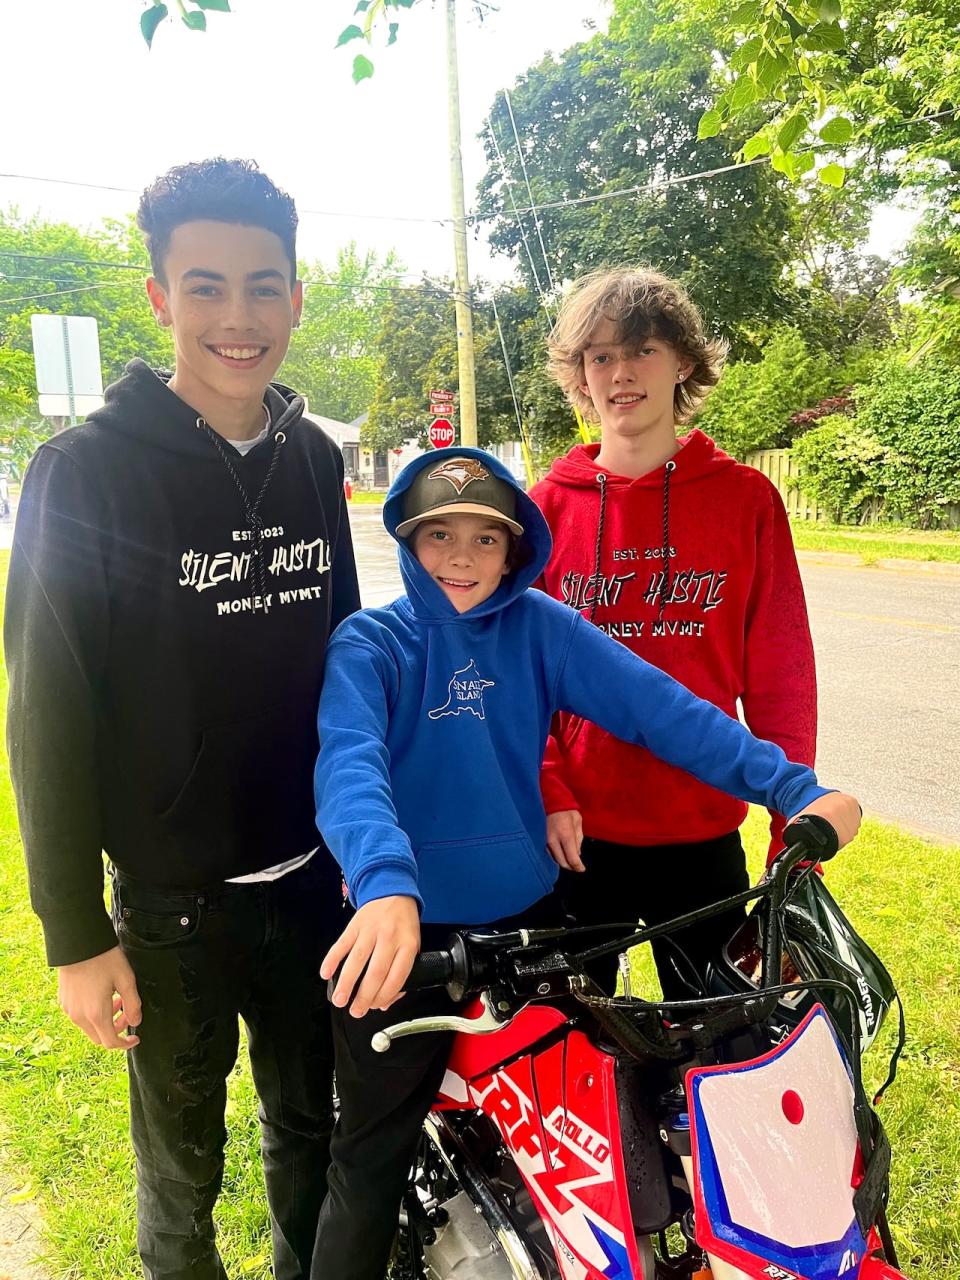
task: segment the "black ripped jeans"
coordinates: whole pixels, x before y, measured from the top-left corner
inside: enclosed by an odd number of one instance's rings
[[[225,1272],[216,1247],[212,1213],[222,1183],[227,1078],[237,1059],[240,1017],[247,1026],[252,1071],[260,1101],[261,1143],[272,1230],[275,1280],[300,1280],[308,1275],[319,1213],[325,1193],[332,1117],[332,1048],[329,1009],[318,971],[323,954],[342,926],[339,878],[328,855],[321,849],[307,866],[273,882],[219,886],[207,893],[161,891],[114,872],[114,920],[121,946],[135,973],[142,1002],[141,1043],[128,1054],[131,1130],[136,1157],[138,1198],[138,1246],[147,1280],[224,1280]]]

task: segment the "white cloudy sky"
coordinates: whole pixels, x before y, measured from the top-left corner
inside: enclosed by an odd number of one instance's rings
[[[133,209],[138,191],[169,165],[214,154],[249,156],[295,197],[301,213],[301,254],[330,261],[337,247],[354,238],[362,248],[396,249],[409,271],[453,274],[449,226],[400,220],[445,217],[449,212],[443,4],[433,1],[401,15],[400,40],[391,48],[374,50],[375,77],[355,87],[349,75],[354,48],[335,50],[335,38],[352,17],[351,0],[232,0],[233,14],[210,14],[207,34],[190,33],[178,20],[162,24],[148,53],[138,29],[138,6],[131,0],[55,0],[14,4],[7,0],[0,25],[5,51],[0,172],[132,189],[117,192],[0,177],[0,205],[84,225]],[[460,0],[460,51],[464,160],[468,204],[485,164],[476,135],[499,87],[507,87],[546,50],[561,51],[585,36],[585,22],[605,25],[608,0],[500,0],[500,9],[479,25],[467,0]],[[881,252],[897,245],[905,234],[906,218],[889,212],[880,216],[872,246]],[[503,279],[510,264],[491,259],[483,241],[471,240],[471,272]],[[383,221],[355,215],[390,215]]]

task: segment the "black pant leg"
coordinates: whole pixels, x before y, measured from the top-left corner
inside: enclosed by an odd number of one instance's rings
[[[236,947],[237,925],[256,947],[255,920],[237,922],[231,909],[209,902],[203,895],[171,894],[115,879],[114,914],[120,944],[133,969],[143,1005],[139,1045],[128,1053],[131,1129],[137,1167],[138,1247],[147,1280],[225,1280],[225,1273],[216,1247],[212,1213],[222,1183],[225,1125],[226,1080],[236,1060],[238,1043],[238,1005],[247,973]]]
[[[739,831],[715,839],[696,843],[634,847],[588,838],[583,841],[583,860],[587,869],[584,873],[562,872],[558,888],[568,910],[579,924],[643,921],[651,926],[742,891],[749,884]],[[682,975],[687,966],[676,958],[676,947],[680,947],[701,981],[708,961],[717,955],[743,918],[743,908],[736,908],[674,935],[673,944],[658,940],[651,945],[665,999],[688,999],[692,993]],[[617,981],[616,955],[593,961],[587,971],[603,990],[613,993]]]
[[[340,1114],[332,1139],[327,1195],[322,1206],[311,1274],[312,1280],[382,1280],[397,1226],[399,1209],[424,1122],[441,1083],[453,1038],[448,1032],[419,1034],[396,1040],[385,1054],[375,1053],[370,1040],[377,1031],[398,1022],[457,1010],[444,991],[411,992],[387,1011],[372,1010],[359,1020],[338,1007],[332,1010]]]
[[[411,992],[386,1011],[372,1010],[358,1020],[342,1009],[332,1008],[337,1084],[340,1112],[331,1142],[331,1160],[310,1280],[382,1280],[397,1226],[400,1205],[419,1142],[422,1125],[436,1097],[448,1060],[453,1038],[451,1033],[422,1033],[398,1039],[382,1055],[372,1050],[371,1039],[378,1030],[402,1021],[442,1014],[463,1014],[464,1004],[455,1004],[442,988]],[[558,927],[566,921],[558,895],[550,893],[519,915],[492,923],[490,927],[505,932],[520,928]],[[444,948],[455,925],[428,924],[421,928],[421,949]]]
[[[318,967],[345,922],[338,880],[325,865],[326,855],[321,849],[308,866],[272,883],[257,886],[267,905],[267,933],[252,984],[252,996],[241,1011],[248,1028],[251,1066],[260,1101],[261,1145],[272,1232],[275,1280],[304,1280],[309,1274],[321,1205],[326,1193],[332,1127],[333,1042],[330,1009]]]
[[[646,850],[613,844],[585,837],[582,846],[582,859],[586,868],[584,872],[560,871],[556,891],[576,925],[624,924],[624,933],[639,921],[643,886],[649,878],[643,873],[642,863]],[[603,991],[612,994],[616,987],[618,972],[618,959],[615,953],[593,961],[585,967],[588,975]],[[581,949],[607,941],[607,935],[598,932],[595,937],[577,943]],[[611,931],[610,940],[617,935]]]
[[[749,881],[739,830],[716,839],[690,845],[674,846],[664,851],[664,873],[657,885],[658,894],[652,895],[644,917],[649,924],[656,924],[681,914],[707,906],[747,889]],[[672,935],[672,942],[657,939],[651,944],[661,986],[665,999],[683,1000],[700,993],[690,989],[689,981],[684,975],[692,965],[699,987],[705,981],[707,964],[718,956],[746,915],[742,906],[719,914]],[[678,959],[677,948],[683,955]]]

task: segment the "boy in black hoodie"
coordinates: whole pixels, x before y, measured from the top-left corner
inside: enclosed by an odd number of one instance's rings
[[[177,361],[171,377],[134,360],[107,393],[104,408],[41,447],[26,473],[11,560],[5,630],[10,683],[9,750],[34,908],[40,916],[64,1011],[95,1044],[127,1051],[138,1182],[138,1244],[148,1280],[222,1280],[211,1214],[222,1181],[226,1079],[236,1059],[239,1016],[248,1026],[252,1069],[260,1097],[264,1159],[278,1280],[307,1275],[329,1157],[332,1054],[319,962],[337,931],[338,885],[313,823],[312,769],[317,752],[315,713],[328,634],[359,605],[339,450],[305,419],[300,397],[272,382],[303,304],[295,257],[294,203],[249,162],[217,160],[174,168],[144,193],[139,212],[154,271],[146,286],[157,322],[173,331]],[[102,849],[112,864],[112,917],[104,910]]]

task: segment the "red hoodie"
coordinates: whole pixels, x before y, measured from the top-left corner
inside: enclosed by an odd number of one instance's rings
[[[759,471],[736,462],[700,430],[692,430],[671,462],[634,481],[603,470],[595,461],[600,445],[579,445],[554,463],[547,477],[530,490],[551,528],[555,546],[539,586],[583,613],[620,642],[735,718],[741,700],[745,722],[755,735],[777,743],[791,760],[813,765],[816,739],[816,687],[814,657],[801,582],[785,510],[776,489]],[[547,748],[541,782],[547,812],[579,808],[587,836],[635,846],[704,841],[735,830],[744,820],[747,806],[589,723],[562,713]],[[666,602],[663,598],[665,545],[669,567]],[[783,822],[776,814],[771,829],[776,840]]]

